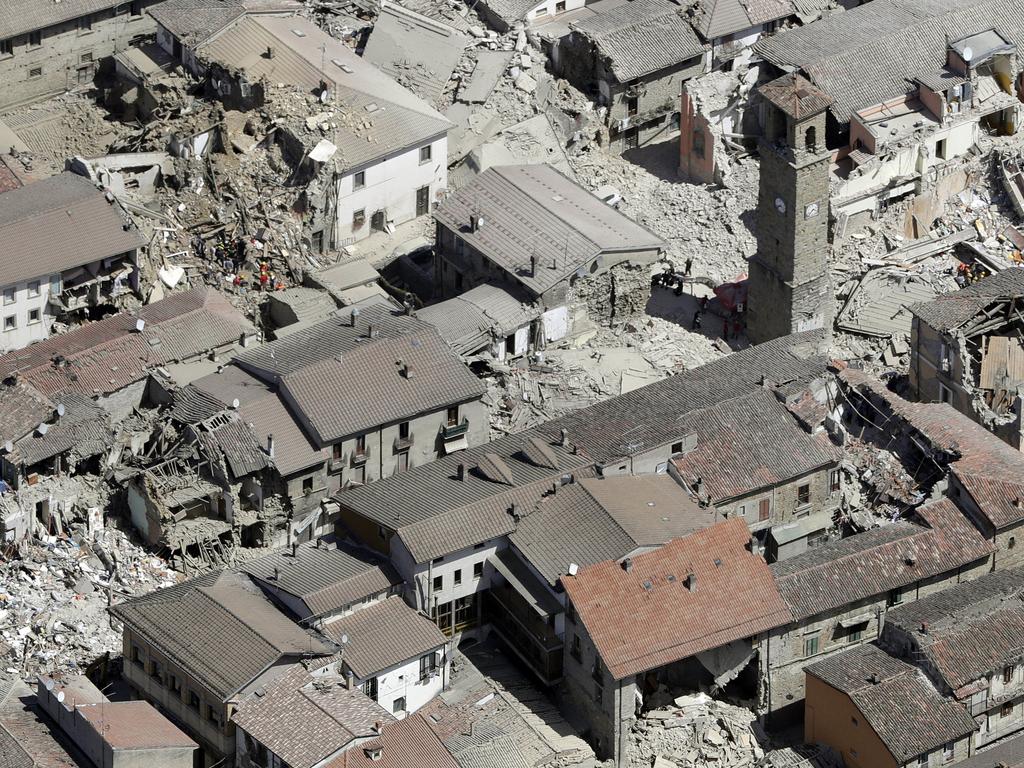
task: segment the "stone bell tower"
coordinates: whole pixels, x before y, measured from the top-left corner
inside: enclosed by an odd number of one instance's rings
[[[760,184],[757,214],[757,254],[749,261],[747,333],[751,341],[757,343],[801,331],[827,327],[831,321],[831,293],[828,272],[828,220],[830,155],[825,146],[825,117],[832,98],[796,73],[787,74],[759,88],[765,107],[765,135],[760,144]]]

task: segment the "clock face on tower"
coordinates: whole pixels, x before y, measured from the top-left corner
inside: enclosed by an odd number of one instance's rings
[[[786,211],[786,204],[782,197],[776,197],[775,202],[775,206],[780,214],[784,214]]]

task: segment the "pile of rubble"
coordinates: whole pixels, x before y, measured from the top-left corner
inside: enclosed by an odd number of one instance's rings
[[[122,531],[107,526],[90,536],[79,531],[67,536],[48,536],[24,541],[20,547],[20,555],[0,562],[0,675],[16,674],[26,678],[40,671],[80,673],[94,660],[106,653],[118,654],[122,646],[121,633],[111,627],[106,607],[112,602],[172,585],[180,578],[161,560],[132,542]]]
[[[689,768],[712,765],[740,768],[757,765],[766,754],[759,741],[764,741],[763,731],[758,735],[754,714],[747,709],[713,699],[703,693],[677,697],[670,706],[649,711],[634,724],[629,747],[630,766],[636,768]]]

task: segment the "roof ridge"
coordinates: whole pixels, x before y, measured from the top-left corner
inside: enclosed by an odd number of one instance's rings
[[[624,528],[615,515],[612,514],[597,497],[593,495],[583,482],[574,483],[600,508],[607,518],[611,520],[617,529],[623,533],[635,546],[639,547],[641,544]]]
[[[247,620],[234,611],[229,608],[208,591],[213,587],[219,586],[215,583],[209,586],[202,586],[195,591],[215,605],[225,613],[235,619],[241,624],[255,637],[260,641],[274,650],[283,655],[286,651],[268,639],[262,634]],[[245,589],[244,588],[232,586],[231,588]]]

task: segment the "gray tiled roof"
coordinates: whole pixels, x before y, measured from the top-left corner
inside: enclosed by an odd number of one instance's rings
[[[603,253],[665,249],[666,244],[662,239],[631,219],[613,209],[549,164],[492,167],[475,177],[473,181],[448,196],[433,212],[437,221],[460,236],[532,292],[539,295],[568,277]],[[470,218],[474,215],[482,217],[485,224],[476,231],[470,231]],[[531,276],[531,255],[536,258],[536,268]]]
[[[301,105],[306,106],[305,94],[327,81],[333,94],[329,101],[337,110],[333,119],[337,126],[330,138],[339,150],[331,161],[338,163],[338,172],[354,170],[397,152],[423,145],[445,134],[452,124],[432,107],[359,56],[342,42],[325,33],[314,22],[300,18],[282,18],[268,15],[242,19],[198,48],[200,58],[245,71],[253,82],[264,77],[273,84],[282,83],[295,88],[302,94]],[[306,136],[305,115],[289,125],[300,136]],[[309,134],[309,150],[324,137],[318,130]],[[273,58],[253,55],[252,51],[265,51],[269,46],[276,50]],[[352,71],[342,69],[336,60]],[[432,161],[444,163],[443,157]]]
[[[794,13],[793,3],[788,0],[697,0],[692,10],[694,28],[708,41],[745,30],[753,26],[784,18]]]
[[[115,202],[108,201],[103,193],[89,179],[66,172],[0,195],[0,242],[4,242],[4,260],[0,273],[0,286],[49,275],[134,250],[146,244],[146,240]]]
[[[584,566],[621,557],[641,547],[659,545],[714,524],[717,516],[715,509],[701,509],[675,481],[666,475],[639,477],[620,476],[601,479],[583,479],[539,500],[522,512],[523,516],[509,540],[552,586],[565,574],[570,563]]]
[[[333,677],[316,680],[300,667],[287,672],[281,679],[242,702],[231,719],[236,726],[250,735],[292,768],[310,768],[323,762],[358,739],[372,737],[375,723],[393,721],[393,716],[357,689],[348,689],[342,681]]]
[[[41,434],[35,429],[14,442],[14,450],[7,459],[27,467],[69,451],[79,459],[99,455],[108,448],[112,432],[108,414],[90,399],[82,395],[68,393],[58,398],[58,403],[65,405],[65,415],[57,420],[48,419],[46,434]]]
[[[54,410],[54,404],[33,388],[23,382],[18,382],[8,386],[0,386],[0,445],[17,439],[27,434],[40,423],[51,418]]]
[[[982,677],[1001,670],[1005,665],[1017,662],[1024,654],[1021,638],[1024,634],[1024,569],[991,573],[891,610],[886,613],[885,632],[887,636],[896,629],[912,639],[940,674],[950,690],[954,691]]]
[[[866,645],[831,657],[807,667],[806,672],[849,696],[860,711],[867,723],[883,742],[898,764],[903,764],[914,758],[971,734],[977,727],[973,719],[963,706],[942,696],[919,669],[889,655],[875,645]]]
[[[201,43],[247,13],[262,12],[288,13],[302,10],[302,5],[294,0],[165,0],[148,11],[157,22],[185,44],[191,46]]]
[[[796,30],[786,31],[758,43],[754,49],[773,63],[799,69],[834,99],[832,113],[840,123],[848,122],[853,112],[907,93],[912,87],[911,79],[919,73],[940,66],[944,62],[946,41],[995,27],[1011,41],[1024,40],[1024,4],[1019,0],[929,0],[911,3],[906,0],[883,0],[866,4],[845,13],[834,15]]]
[[[285,657],[326,656],[335,650],[313,635],[304,631],[272,606],[246,576],[228,571],[213,573],[115,605],[110,610],[112,615],[130,627],[215,694],[226,700],[255,679],[272,664]]]
[[[843,456],[842,450],[833,444],[824,432],[811,435],[801,428],[787,409],[772,393],[759,391],[683,416],[682,420],[697,436],[697,447],[672,462],[688,481],[700,478],[713,503],[746,495],[759,489],[792,481],[822,467],[838,464]]]
[[[124,4],[124,0],[64,0],[59,3],[36,0],[5,0],[0,18],[0,39],[5,39],[34,30],[44,29],[79,17],[113,8]]]
[[[909,310],[927,324],[939,331],[947,331],[958,327],[975,317],[978,313],[996,300],[1024,296],[1024,268],[1010,268],[994,274],[960,290],[942,294],[931,301],[910,305]]]
[[[20,745],[15,737],[0,722],[0,768],[35,768],[36,763],[26,750]]]
[[[681,64],[704,53],[704,45],[694,32],[681,7],[669,0],[635,0],[571,24],[574,30],[592,40],[602,56],[606,58],[613,73],[620,83],[626,83],[654,72]]]
[[[1021,768],[1024,764],[1024,735],[1019,735],[1003,740],[981,752],[977,752],[971,757],[956,764],[958,768]]]
[[[540,314],[540,309],[520,301],[501,287],[490,284],[483,284],[451,299],[421,309],[416,313],[419,319],[434,326],[442,338],[460,354],[467,354],[475,351],[490,343],[493,338],[501,338],[526,325]]]
[[[301,601],[310,615],[320,616],[337,611],[368,596],[378,594],[401,582],[390,564],[376,556],[342,543],[326,542],[322,544],[310,543],[299,546],[294,553],[290,550],[270,554],[244,564],[242,570],[267,584],[269,588],[288,594]]]
[[[891,590],[975,563],[991,554],[993,548],[950,500],[944,498],[917,509],[925,526],[904,519],[834,542],[823,545],[770,565],[780,591],[797,621],[865,599],[886,594]]]
[[[224,413],[206,421],[198,431],[198,438],[208,457],[215,460],[223,459],[232,478],[237,481],[244,477],[269,467],[273,464],[252,428],[235,413]]]
[[[330,622],[324,626],[324,633],[340,645],[343,634],[349,638],[339,658],[361,679],[375,675],[404,662],[414,659],[440,648],[446,643],[446,637],[434,623],[408,606],[400,596],[392,596],[383,601],[357,610],[347,616]]]

